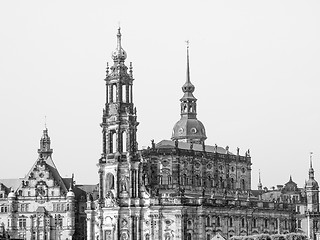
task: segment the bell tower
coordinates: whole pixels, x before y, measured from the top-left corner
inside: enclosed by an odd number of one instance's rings
[[[113,64],[110,68],[107,63],[105,83],[106,83],[106,100],[101,124],[102,130],[102,155],[99,161],[100,189],[99,197],[102,202],[107,198],[111,196],[117,198],[133,198],[137,197],[138,177],[138,170],[136,167],[138,160],[136,135],[138,123],[137,121],[136,110],[133,103],[133,73],[131,62],[129,68],[125,64],[127,54],[122,47],[121,40],[121,32],[119,27],[117,35],[117,47],[112,53]]]
[[[310,155],[310,163],[309,174],[309,178],[306,183],[306,187],[307,203],[307,210],[310,212],[318,212],[319,210],[319,187],[317,182],[314,177],[314,170],[312,166],[312,152]]]

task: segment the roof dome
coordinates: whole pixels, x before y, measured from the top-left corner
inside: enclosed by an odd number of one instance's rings
[[[172,138],[172,140],[177,140],[181,139],[181,140],[185,139],[188,141],[194,142],[198,142],[199,143],[203,141],[207,138],[206,135],[204,126],[201,121],[200,121],[196,119],[192,119],[184,117],[182,117],[175,125],[173,129]]]
[[[115,61],[123,61],[127,58],[127,54],[123,48],[122,49],[121,42],[121,35],[120,28],[118,29],[117,40],[117,47],[112,53],[112,59]]]
[[[298,191],[298,189],[297,184],[293,181],[291,175],[289,180],[285,185],[282,190],[282,192],[293,192]]]
[[[308,179],[306,182],[306,186],[307,188],[318,189],[319,186],[318,185],[317,181],[314,179]]]
[[[8,194],[8,198],[15,198],[16,196],[14,190],[10,190],[12,191]]]
[[[75,196],[74,192],[70,189],[67,194],[67,197],[75,197]]]

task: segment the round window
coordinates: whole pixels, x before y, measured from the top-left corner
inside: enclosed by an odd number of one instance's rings
[[[191,130],[191,134],[192,132],[193,134],[197,133],[197,129],[195,128],[191,128],[190,132]]]

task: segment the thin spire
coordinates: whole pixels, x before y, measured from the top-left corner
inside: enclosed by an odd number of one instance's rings
[[[121,51],[121,29],[119,25],[117,36],[117,47],[118,51]]]
[[[187,49],[187,63],[186,78],[186,82],[189,83],[190,83],[190,77],[189,62],[189,40],[186,41]]]
[[[314,170],[312,164],[312,160],[313,152],[310,152],[310,162],[309,175],[309,179],[314,179]]]
[[[44,120],[45,129],[47,129],[47,118],[45,114],[45,122]]]
[[[262,190],[261,176],[260,169],[259,170],[259,177],[258,190]]]
[[[259,184],[261,184],[261,177],[260,168],[259,171]]]

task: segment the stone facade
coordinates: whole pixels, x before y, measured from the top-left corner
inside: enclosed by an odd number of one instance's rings
[[[106,101],[102,117],[102,146],[101,157],[98,161],[98,185],[75,185],[73,178],[62,178],[52,160],[51,141],[46,127],[40,140],[39,157],[25,177],[18,179],[0,179],[0,238],[45,240],[51,239],[126,240],[175,240],[197,240],[228,239],[234,236],[244,236],[264,233],[273,234],[283,234],[291,232],[303,232],[311,239],[319,239],[320,214],[319,209],[319,188],[314,176],[314,171],[310,160],[309,178],[304,188],[299,188],[291,179],[285,185],[271,190],[263,187],[259,176],[258,190],[252,190],[251,181],[251,169],[252,161],[249,149],[241,156],[239,148],[233,154],[228,147],[210,146],[205,143],[207,138],[204,124],[197,117],[197,100],[194,96],[195,86],[190,82],[189,47],[187,49],[187,66],[186,81],[182,87],[183,96],[180,100],[180,118],[174,126],[171,139],[156,143],[152,140],[148,149],[139,150],[137,140],[137,112],[133,102],[133,70],[131,62],[128,68],[125,63],[127,55],[121,44],[121,33],[119,28],[117,35],[117,48],[112,53],[113,65],[107,68],[105,81],[106,85]]]
[[[54,239],[71,239],[75,229],[75,196],[72,190],[72,178],[61,178],[52,160],[52,150],[50,146],[51,141],[48,135],[48,131],[46,128],[40,141],[39,157],[28,173],[25,178],[15,179],[4,179],[0,180],[0,223],[2,235],[15,239],[33,239],[37,240]]]
[[[251,190],[251,159],[249,149],[242,157],[238,148],[235,155],[227,147],[205,145],[206,136],[205,127],[197,118],[197,100],[193,95],[195,88],[190,80],[189,59],[189,49],[187,49],[187,72],[186,83],[182,86],[183,96],[180,100],[181,110],[181,118],[174,126],[171,140],[164,140],[157,143],[151,142],[151,146],[144,150],[138,150],[136,139],[137,128],[138,124],[136,111],[132,101],[133,87],[133,78],[131,62],[129,69],[125,64],[127,55],[121,45],[121,34],[119,28],[117,36],[117,49],[112,53],[113,65],[107,67],[106,86],[106,102],[101,123],[102,131],[102,155],[98,162],[99,172],[99,195],[95,197],[89,194],[86,212],[87,216],[87,239],[117,239],[121,240],[130,239],[164,239],[168,240],[177,239],[211,239],[217,235],[227,238],[237,235],[247,235],[263,233],[288,233],[296,230],[296,219],[295,204],[290,202],[262,200],[262,190]]]

